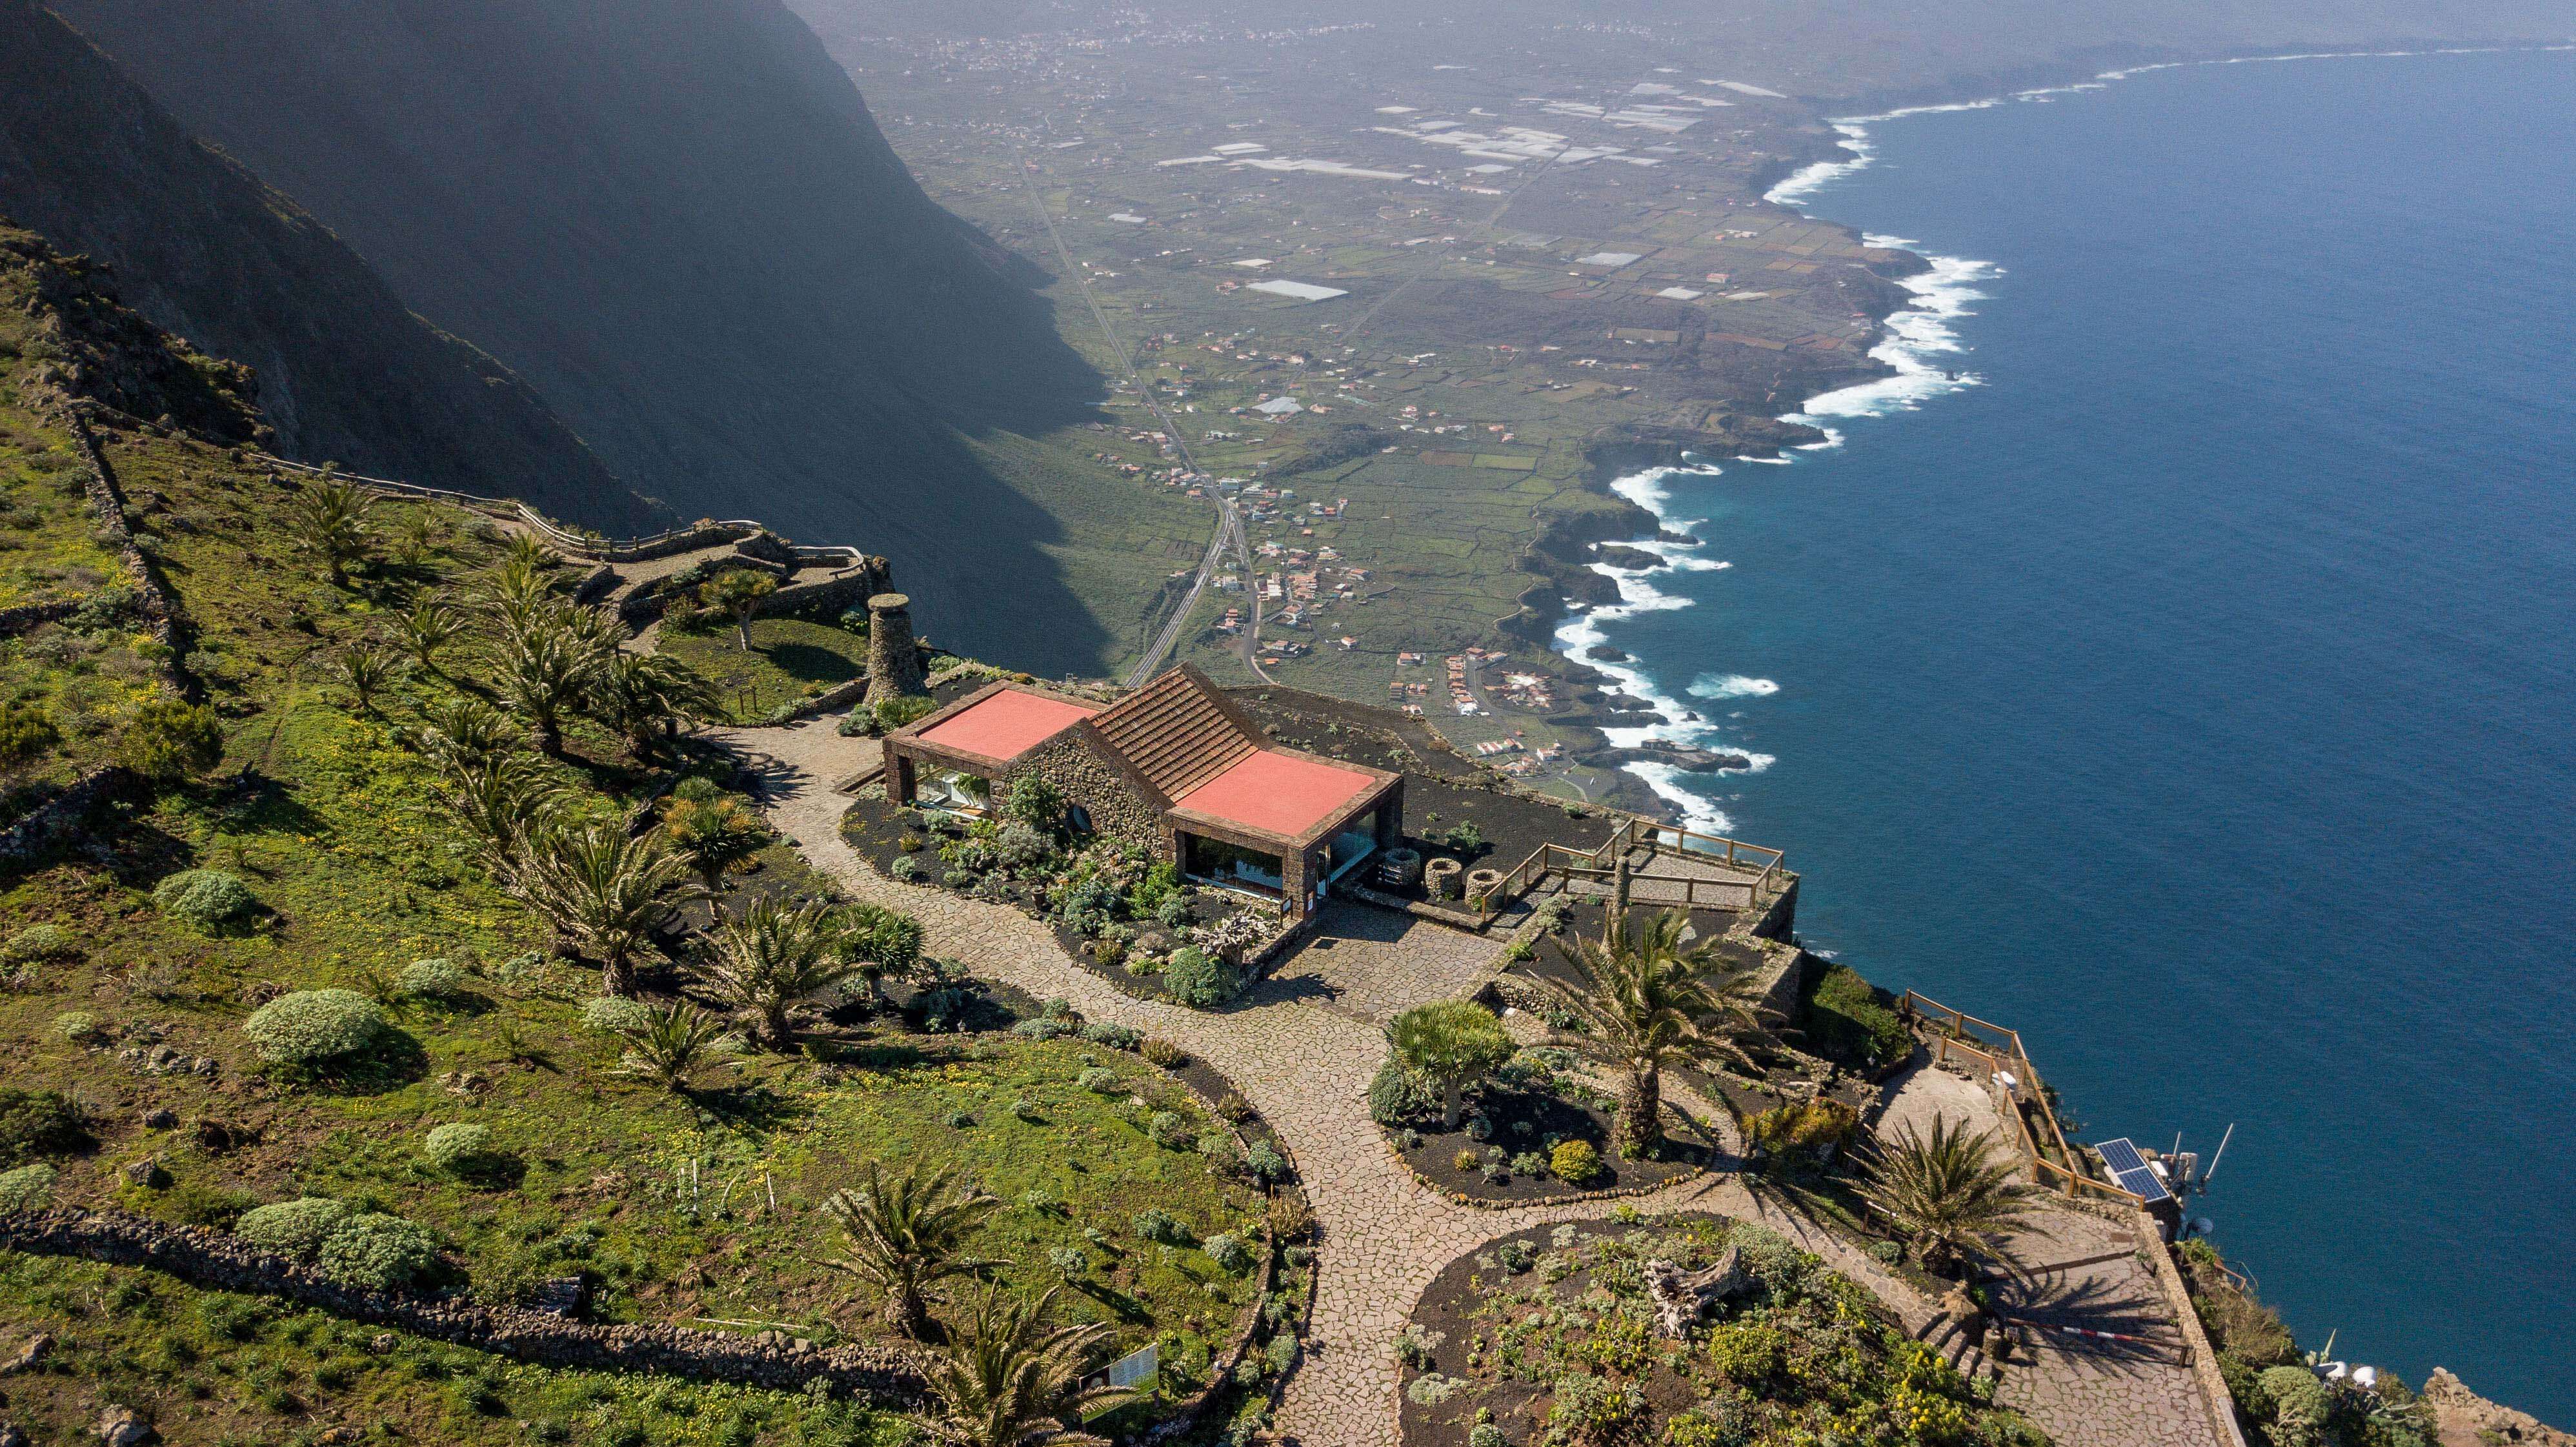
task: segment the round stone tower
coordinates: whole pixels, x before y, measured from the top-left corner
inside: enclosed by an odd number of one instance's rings
[[[864,702],[871,707],[885,698],[921,693],[924,683],[922,665],[909,617],[907,595],[889,592],[873,595],[866,600],[870,617],[869,680]]]

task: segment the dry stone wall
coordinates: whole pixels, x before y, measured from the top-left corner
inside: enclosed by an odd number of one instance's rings
[[[1021,757],[1015,769],[996,782],[997,790],[1006,790],[1010,781],[1025,772],[1046,779],[1063,793],[1068,803],[1084,808],[1095,832],[1128,843],[1159,849],[1162,835],[1160,813],[1121,769],[1100,755],[1099,747],[1084,728],[1070,729]]]
[[[919,1402],[926,1384],[910,1354],[882,1342],[820,1348],[773,1333],[751,1336],[656,1325],[590,1325],[530,1310],[365,1290],[340,1285],[290,1260],[205,1228],[175,1226],[119,1212],[92,1213],[56,1208],[0,1214],[0,1249],[157,1270],[199,1287],[276,1297],[333,1314],[543,1365],[584,1370],[655,1373],[793,1391],[821,1378],[838,1393],[903,1407]]]

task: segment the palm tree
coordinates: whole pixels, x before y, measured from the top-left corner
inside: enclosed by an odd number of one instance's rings
[[[1052,1307],[1062,1287],[1052,1287],[1036,1298],[1006,1299],[989,1289],[945,1351],[928,1366],[929,1387],[937,1409],[914,1419],[930,1436],[947,1447],[1101,1447],[1107,1440],[1070,1425],[1132,1396],[1132,1389],[1082,1385],[1110,1330],[1104,1322],[1051,1325]]]
[[[604,663],[594,631],[578,616],[589,610],[541,606],[517,623],[505,623],[495,663],[495,685],[504,703],[528,725],[542,749],[551,756],[561,754],[563,721],[591,691]]]
[[[419,668],[428,673],[438,673],[437,655],[461,636],[465,630],[464,619],[457,609],[435,594],[423,593],[415,599],[411,608],[396,621],[396,628],[401,644]]]
[[[615,1069],[620,1073],[651,1080],[674,1094],[687,1094],[689,1078],[700,1065],[725,1049],[729,1036],[722,1020],[689,1004],[677,1003],[654,1012],[645,1025],[626,1034],[627,1049]]]
[[[547,575],[554,562],[553,555],[527,535],[513,535],[501,561],[487,577],[482,605],[506,629],[522,629],[554,601],[551,581]]]
[[[400,662],[381,644],[370,638],[361,638],[349,644],[342,650],[337,663],[338,671],[350,690],[358,713],[373,714],[375,697],[397,680]]]
[[[508,749],[519,738],[506,717],[491,705],[470,695],[456,695],[433,702],[423,709],[424,725],[406,735],[415,748],[444,767],[487,759]]]
[[[767,895],[755,901],[741,918],[720,923],[713,934],[718,957],[701,971],[701,979],[719,999],[754,1018],[761,1041],[775,1048],[786,1048],[792,1041],[791,1010],[854,974],[855,966],[831,953],[839,934],[831,922],[832,906],[817,899],[791,909]]]
[[[404,518],[398,535],[401,561],[406,567],[416,567],[435,543],[435,528],[429,509],[424,506],[411,509]]]
[[[622,823],[610,822],[579,828],[538,825],[520,846],[520,893],[560,934],[601,965],[605,993],[630,996],[635,988],[632,959],[696,892],[683,859],[667,847],[658,834],[633,835]]]
[[[1751,1010],[1734,991],[1735,981],[1721,978],[1737,969],[1718,954],[1713,942],[1691,942],[1687,912],[1670,909],[1642,922],[1622,912],[1612,913],[1600,942],[1577,941],[1573,959],[1580,983],[1547,982],[1550,989],[1588,1032],[1566,1043],[1623,1073],[1617,1128],[1619,1150],[1631,1158],[1649,1158],[1661,1148],[1661,1072],[1667,1066],[1716,1054],[1744,1058],[1734,1036],[1757,1027]]]
[[[736,568],[724,572],[699,587],[702,604],[725,612],[732,618],[737,630],[738,648],[745,653],[749,650],[748,624],[764,599],[777,591],[777,580],[768,573],[750,568]]]
[[[1936,1114],[1928,1140],[1908,1120],[1890,1143],[1867,1150],[1863,1158],[1868,1181],[1856,1187],[1856,1194],[1915,1244],[1927,1270],[1943,1274],[1967,1254],[1991,1250],[1993,1239],[2032,1215],[2026,1188],[2014,1179],[2016,1169],[1991,1131],[1970,1135],[1965,1121],[1954,1128],[1945,1115]]]
[[[767,843],[770,834],[755,814],[739,800],[710,787],[701,796],[683,785],[665,811],[664,828],[674,848],[686,856],[710,895],[719,892],[723,875]]]
[[[457,743],[454,752],[442,752],[444,735],[432,728],[421,735],[441,773],[436,788],[440,801],[473,838],[486,869],[501,886],[524,896],[529,840],[540,819],[559,800],[562,790],[527,756],[490,751],[469,754]]]
[[[322,476],[304,485],[289,505],[299,547],[321,558],[333,586],[346,586],[348,565],[365,558],[373,540],[366,524],[375,499],[356,484],[326,469]]]
[[[714,686],[694,670],[669,656],[611,649],[593,685],[593,708],[599,720],[623,737],[636,760],[648,758],[659,744],[673,735],[680,716],[719,714],[723,706]]]
[[[919,922],[910,915],[861,901],[844,908],[839,948],[843,957],[852,961],[865,981],[873,1004],[883,1005],[883,977],[908,973],[919,961],[924,932]]]
[[[964,1181],[952,1166],[926,1171],[918,1164],[899,1174],[888,1174],[880,1161],[870,1161],[865,1182],[858,1190],[840,1190],[825,1200],[824,1208],[842,1228],[848,1255],[823,1263],[876,1284],[885,1294],[884,1315],[902,1335],[921,1340],[931,1327],[928,1306],[938,1282],[979,1271],[990,1263],[963,1255],[965,1244],[984,1220],[1001,1205],[999,1199]]]

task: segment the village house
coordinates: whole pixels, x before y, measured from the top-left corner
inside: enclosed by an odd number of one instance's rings
[[[996,682],[887,735],[884,750],[889,798],[937,812],[985,816],[1019,776],[1032,775],[1052,783],[1067,801],[1067,826],[1145,846],[1196,882],[1278,898],[1293,919],[1318,904],[1330,884],[1402,837],[1402,776],[1278,746],[1197,670],[1182,665],[1110,707],[1029,685]]]

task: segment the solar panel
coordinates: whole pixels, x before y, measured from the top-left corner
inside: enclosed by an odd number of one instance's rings
[[[1159,1343],[1148,1346],[1114,1363],[1107,1369],[1106,1376],[1109,1385],[1116,1388],[1132,1388],[1152,1382],[1157,1375],[1159,1362]]]
[[[2168,1199],[2169,1193],[2161,1180],[2149,1166],[2129,1138],[2117,1138],[2094,1146],[2116,1184],[2148,1203]]]

